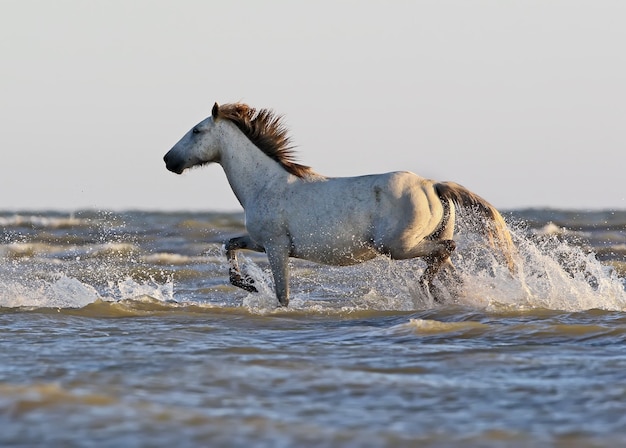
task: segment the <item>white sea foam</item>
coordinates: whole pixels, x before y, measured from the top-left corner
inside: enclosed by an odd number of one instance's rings
[[[0,307],[15,308],[19,307],[34,308],[81,308],[98,300],[107,301],[131,300],[146,296],[164,302],[173,300],[173,284],[170,279],[164,283],[159,283],[153,280],[137,281],[129,277],[116,281],[111,281],[104,292],[100,292],[92,286],[64,274],[58,274],[54,280],[30,279],[26,281],[20,279],[0,281]]]
[[[88,305],[101,297],[93,286],[81,282],[64,274],[60,274],[54,281],[48,281],[37,279],[31,279],[26,282],[19,279],[15,280],[0,280],[0,307],[27,307],[40,308],[44,307],[55,308],[79,308]]]

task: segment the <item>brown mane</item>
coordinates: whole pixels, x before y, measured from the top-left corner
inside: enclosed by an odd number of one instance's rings
[[[289,138],[287,129],[282,120],[282,116],[275,114],[271,109],[262,109],[258,110],[241,103],[232,103],[214,107],[213,112],[214,119],[219,118],[226,119],[235,124],[250,141],[267,155],[279,163],[288,172],[299,177],[304,177],[313,173],[311,168],[295,162],[293,147]]]

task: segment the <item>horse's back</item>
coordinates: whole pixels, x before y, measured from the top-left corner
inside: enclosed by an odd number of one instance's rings
[[[296,187],[300,192],[293,197],[298,197],[307,211],[314,214],[319,218],[314,221],[334,221],[359,220],[371,227],[370,222],[376,220],[391,219],[395,222],[409,220],[416,214],[428,211],[434,206],[430,203],[438,198],[433,182],[408,171],[400,171],[354,177],[327,178],[318,182],[304,182]],[[295,214],[300,213],[294,209]]]

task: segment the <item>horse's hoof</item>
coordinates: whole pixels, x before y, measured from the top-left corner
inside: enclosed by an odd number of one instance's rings
[[[249,292],[252,292],[257,293],[258,291],[258,289],[252,284],[245,281],[237,285],[235,285]],[[254,281],[250,279],[251,283],[252,282]]]
[[[257,288],[254,285],[254,279],[248,276],[243,277],[239,274],[231,271],[230,276],[230,283],[234,286],[238,287],[245,290],[249,292],[258,292]]]

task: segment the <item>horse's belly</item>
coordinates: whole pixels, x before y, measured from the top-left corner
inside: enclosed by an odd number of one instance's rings
[[[374,258],[380,254],[369,245],[364,243],[338,243],[332,244],[328,242],[311,244],[301,243],[295,240],[292,247],[291,256],[297,258],[304,259],[315,262],[330,265],[346,266],[360,263]]]

